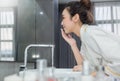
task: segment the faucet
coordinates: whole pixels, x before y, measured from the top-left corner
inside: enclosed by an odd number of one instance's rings
[[[24,63],[23,67],[24,65],[24,70],[27,69],[27,58],[28,54],[27,53],[29,48],[32,47],[51,47],[52,53],[52,68],[54,65],[54,48],[55,46],[51,44],[32,44],[28,45],[25,49],[24,54]]]

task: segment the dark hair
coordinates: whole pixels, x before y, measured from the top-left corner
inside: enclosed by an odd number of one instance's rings
[[[70,2],[65,6],[66,8],[69,12],[72,18],[75,14],[79,14],[80,19],[83,24],[89,24],[93,23],[93,16],[91,12],[92,9],[90,8],[92,8],[90,0],[83,0],[79,1],[72,1]]]

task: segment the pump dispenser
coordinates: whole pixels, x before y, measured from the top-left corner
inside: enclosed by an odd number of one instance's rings
[[[45,75],[46,77],[46,81],[57,81],[54,74],[55,68],[56,67],[50,67],[48,68],[47,69]]]
[[[88,75],[90,74],[90,66],[88,61],[86,59],[83,63],[83,67],[82,74],[87,76]]]
[[[47,60],[45,59],[38,59],[37,62],[37,81],[45,81],[45,75],[44,77],[45,70],[47,67]]]
[[[94,81],[93,75],[92,77],[90,74],[90,65],[88,61],[86,59],[84,62],[83,60],[83,65],[82,74],[81,81]]]

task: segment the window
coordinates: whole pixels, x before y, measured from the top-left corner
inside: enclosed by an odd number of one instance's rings
[[[15,24],[14,20],[15,22],[14,12],[14,8],[0,8],[0,61],[14,61],[14,50],[15,42],[14,44],[15,39],[14,38],[14,32]]]
[[[120,12],[120,2],[105,2],[103,3],[95,3],[95,18],[96,22],[98,25],[100,27],[106,30],[107,31],[114,32],[116,34],[120,35],[120,14],[119,16]]]

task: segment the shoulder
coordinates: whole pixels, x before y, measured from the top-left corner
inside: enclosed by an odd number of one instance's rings
[[[81,36],[82,35],[88,34],[89,35],[101,32],[102,31],[103,33],[103,30],[99,27],[96,25],[83,25],[80,32],[81,32]]]
[[[88,31],[94,31],[92,32],[97,31],[102,31],[104,30],[96,25],[88,25],[86,29],[88,33]]]
[[[88,40],[92,39],[96,39],[102,36],[104,36],[108,33],[100,27],[99,27],[96,25],[86,25],[81,29],[80,33],[81,31],[81,40],[83,40],[90,39]]]

